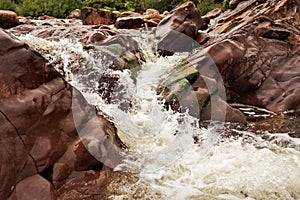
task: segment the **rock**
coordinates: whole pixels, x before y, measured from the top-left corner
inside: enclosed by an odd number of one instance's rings
[[[71,12],[67,17],[67,19],[72,19],[73,18],[77,19],[81,19],[81,10],[80,9],[76,9],[72,11]]]
[[[100,25],[98,24],[108,25],[115,24],[115,23],[117,19],[120,15],[120,13],[115,11],[111,11],[102,9],[98,9],[87,7],[81,9],[81,19],[83,24],[86,25]]]
[[[155,9],[147,9],[145,13],[145,15],[159,15],[159,11]]]
[[[119,17],[121,18],[126,17],[141,17],[141,14],[136,12],[128,11],[124,11],[126,12],[121,12]]]
[[[15,12],[7,10],[0,10],[0,28],[2,28],[6,29],[14,27],[19,25],[20,24],[18,18],[17,19],[17,14]]]
[[[110,143],[109,139],[114,139],[115,130],[112,124],[107,122],[105,118],[96,115],[96,109],[88,104],[82,96],[77,91],[64,81],[63,77],[39,54],[13,36],[0,29],[0,76],[1,80],[0,93],[0,127],[2,131],[0,137],[0,145],[4,148],[0,148],[0,199],[7,199],[15,186],[14,192],[10,198],[13,199],[24,199],[26,194],[29,199],[55,199],[51,184],[37,174],[44,174],[57,188],[62,186],[55,183],[62,183],[69,178],[69,174],[77,169],[76,163],[84,163],[79,159],[86,159],[81,156],[75,157],[75,145],[79,140],[78,134],[82,128],[90,134],[93,133],[88,127],[94,127],[89,123],[98,124],[98,128],[102,130],[102,140],[105,144],[98,143],[99,147],[102,145],[102,149],[108,151],[104,148]],[[89,165],[86,161],[84,167],[88,168],[95,165],[87,166]],[[94,113],[92,119],[90,113]],[[80,137],[86,138],[84,134]],[[73,177],[78,176],[74,173]],[[48,177],[49,171],[52,171]],[[82,169],[81,164],[79,168]]]
[[[31,200],[35,199],[44,200],[56,200],[56,194],[54,189],[52,185],[45,179],[41,176],[39,175],[35,175],[24,179],[16,185],[15,189],[11,196],[7,199],[10,200],[20,200],[18,199],[27,200]]]
[[[86,42],[83,43],[88,44],[98,44],[102,43],[106,38],[107,40],[107,35],[106,35],[102,32],[94,32],[96,33],[92,33],[87,39]]]
[[[58,162],[54,164],[53,165],[48,171],[47,170],[45,177],[46,175],[47,179],[53,182],[54,181],[62,181],[68,178],[68,177],[72,171],[73,170],[72,167],[65,163],[62,163]]]
[[[210,20],[215,18],[219,16],[222,12],[222,9],[220,8],[216,8],[212,10],[205,14],[202,18],[206,18]]]
[[[245,1],[243,0],[230,0],[229,4],[229,8],[231,9],[235,9],[238,5],[240,2]]]
[[[246,123],[246,119],[242,112],[230,106],[222,97],[222,93],[218,91],[219,84],[215,74],[206,74],[199,67],[206,67],[202,65],[206,65],[209,69],[209,62],[205,63],[203,52],[199,52],[194,54],[184,62],[177,64],[169,75],[168,73],[168,78],[160,86],[160,91],[163,91],[162,96],[165,100],[167,107],[171,106],[174,111],[185,112],[188,110],[189,115],[196,117],[202,121],[207,120],[232,122],[244,124]],[[198,66],[198,63],[194,61],[196,60],[203,66]],[[198,71],[196,67],[198,67]]]
[[[272,1],[259,2],[254,0],[240,3],[236,9],[229,13],[222,14],[219,18],[219,22],[213,28],[212,34],[220,35],[219,37],[211,40],[205,44],[207,52],[209,53],[222,74],[227,92],[227,99],[231,102],[236,102],[251,105],[268,109],[275,112],[279,112],[291,109],[299,109],[300,91],[298,86],[300,73],[297,66],[300,66],[300,55],[299,53],[300,45],[299,41],[300,35],[296,12],[293,8],[300,7],[300,1],[283,0],[278,2]],[[291,11],[289,14],[281,9],[281,14],[273,15],[279,12],[283,5]],[[285,17],[288,15],[292,17],[287,21]]]
[[[162,53],[168,55],[170,53],[166,52],[164,53],[164,49],[172,53],[176,52],[185,51],[190,48],[187,43],[185,48],[177,44],[182,42],[182,38],[181,34],[184,34],[189,37],[193,39],[197,36],[197,32],[203,25],[203,21],[201,18],[200,13],[193,2],[187,2],[172,10],[162,21],[158,24],[156,34],[160,40],[158,44],[158,49],[162,50]]]
[[[115,27],[118,29],[137,29],[143,27],[145,22],[144,21],[142,17],[121,17],[116,20]]]
[[[200,31],[199,30],[196,36],[195,41],[199,43],[199,44],[203,44],[209,40],[209,35],[207,33]]]
[[[74,164],[74,168],[76,171],[80,171],[85,170],[96,165],[101,164],[100,161],[93,157],[88,151],[85,147],[83,143],[79,142],[81,143],[78,143],[76,148],[74,152],[75,152],[76,158],[76,160]]]

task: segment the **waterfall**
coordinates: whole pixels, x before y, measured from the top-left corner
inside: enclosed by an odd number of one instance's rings
[[[197,119],[191,116],[187,112],[178,113],[164,107],[164,103],[157,92],[157,88],[166,78],[174,66],[188,55],[186,52],[179,53],[166,57],[160,56],[155,50],[155,38],[151,38],[150,34],[141,32],[132,36],[138,42],[145,57],[145,62],[141,64],[137,74],[133,75],[132,70],[110,70],[111,61],[102,56],[106,48],[98,48],[91,50],[85,50],[79,41],[68,39],[62,39],[58,41],[51,41],[27,35],[18,37],[39,52],[55,66],[75,88],[79,90],[90,104],[96,106],[99,112],[109,118],[116,126],[118,130],[118,135],[127,148],[126,149],[116,148],[123,158],[122,162],[112,166],[116,172],[116,179],[122,177],[122,182],[112,180],[108,187],[111,194],[111,199],[174,199],[178,200],[189,199],[294,199],[300,198],[300,140],[281,133],[272,134],[265,132],[260,135],[247,131],[232,129],[220,128],[218,124],[205,128],[198,125]],[[116,95],[116,101],[108,103],[96,92],[99,85],[98,79],[102,77],[104,72],[119,76],[118,83],[122,90],[122,100]],[[114,87],[112,93],[120,94],[120,87]],[[127,104],[126,110],[122,108],[121,104]],[[195,137],[199,138],[200,142],[194,142]],[[266,136],[271,139],[265,140]]]

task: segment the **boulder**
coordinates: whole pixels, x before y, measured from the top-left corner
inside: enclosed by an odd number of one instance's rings
[[[51,184],[50,182],[49,182],[41,176],[39,175],[35,175],[24,179],[16,185],[15,189],[11,196],[7,199],[10,200],[20,200],[18,199],[27,200],[31,200],[35,199],[44,200],[56,200],[56,194],[54,188]]]
[[[193,39],[196,38],[197,32],[204,24],[199,11],[193,2],[187,2],[181,5],[180,5],[174,9],[162,20],[160,22],[157,27],[156,36],[161,39],[158,44],[158,49],[162,51],[162,55],[163,54],[167,55],[171,53],[184,51],[188,51],[193,48],[193,47],[186,43],[184,46],[177,44],[183,41],[183,37],[189,37]]]
[[[278,2],[272,1],[252,1],[241,2],[236,9],[229,13],[225,13],[218,17],[218,23],[213,26],[211,33],[219,36],[206,43],[206,50],[210,55],[217,66],[223,77],[225,86],[227,90],[227,98],[229,102],[236,102],[251,105],[268,109],[275,112],[280,112],[292,109],[299,109],[300,96],[299,83],[300,72],[298,69],[300,66],[300,45],[299,41],[300,35],[297,10],[300,6],[300,1],[283,0]],[[286,9],[291,11],[286,12]],[[288,20],[285,19],[289,16]]]
[[[120,13],[116,11],[111,11],[103,9],[98,9],[87,7],[81,9],[81,19],[83,24],[86,25],[100,25],[98,24],[106,25],[110,25],[115,24],[115,23],[117,19],[120,15]]]
[[[76,144],[80,144],[87,136],[80,131],[82,128],[91,130],[92,124],[97,124],[97,128],[101,130],[102,134],[98,135],[98,145],[101,146],[101,141],[109,143],[107,138],[114,139],[115,131],[113,124],[107,122],[106,118],[96,115],[96,109],[88,104],[80,93],[64,81],[63,77],[39,54],[7,32],[0,30],[0,76],[1,80],[0,93],[0,126],[1,130],[0,141],[0,177],[1,181],[0,186],[0,199],[6,199],[11,195],[10,199],[56,199],[51,184],[38,174],[44,175],[53,183],[66,181],[72,172],[72,177],[76,177],[76,170],[84,170],[81,164],[79,165],[75,163],[84,163],[84,168],[94,167],[94,163],[89,163],[83,161],[87,158],[82,156],[76,156]],[[107,152],[106,146],[102,145],[102,150]],[[83,155],[88,155],[87,150]],[[87,131],[90,135],[93,131]],[[57,189],[62,185],[56,185]],[[78,133],[81,133],[80,139]],[[97,162],[101,163],[98,158]]]
[[[20,24],[16,13],[12,11],[6,10],[0,10],[0,28],[2,28],[6,29],[14,27],[19,25]]]
[[[246,119],[242,112],[232,107],[227,103],[225,98],[223,97],[221,84],[218,80],[218,77],[216,73],[206,73],[212,63],[204,61],[209,56],[202,53],[204,52],[199,52],[192,55],[183,62],[175,66],[170,74],[168,74],[168,78],[160,85],[160,91],[164,91],[161,94],[165,101],[167,108],[170,107],[175,111],[184,112],[188,111],[191,116],[198,118],[201,122],[207,120],[226,122],[231,122],[244,124],[246,123]],[[207,68],[204,71],[203,68]]]
[[[116,20],[115,27],[118,29],[137,29],[143,27],[145,22],[144,21],[142,17],[121,17]]]
[[[72,19],[73,18],[77,19],[81,19],[81,10],[80,9],[76,9],[72,11],[71,12],[67,17],[67,19]]]
[[[219,16],[222,12],[222,9],[220,8],[216,8],[212,10],[205,14],[202,18],[206,18],[210,20],[215,18]]]

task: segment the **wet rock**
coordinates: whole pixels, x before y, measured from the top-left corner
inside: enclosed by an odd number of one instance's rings
[[[0,10],[0,28],[2,28],[6,29],[14,27],[19,25],[19,21],[17,17],[17,14],[15,12],[7,10]]]
[[[76,9],[72,11],[71,12],[67,17],[67,19],[75,18],[76,19],[81,19],[81,10],[80,9]]]
[[[193,39],[197,36],[197,32],[203,25],[203,21],[201,18],[200,13],[193,2],[187,2],[172,10],[158,25],[156,33],[158,38],[160,38],[160,42],[158,44],[158,48],[163,52],[161,53],[166,55],[176,52],[187,51],[193,48],[188,45],[188,44],[184,47],[178,43],[182,42],[182,35],[184,34],[189,37]]]
[[[115,27],[118,29],[137,29],[143,27],[145,22],[144,21],[142,17],[121,17],[116,20]]]
[[[209,35],[207,33],[200,31],[199,30],[196,36],[195,41],[199,43],[200,45],[203,44],[209,40]]]
[[[231,102],[236,102],[269,109],[270,110],[276,112],[299,108],[300,92],[298,85],[300,72],[296,69],[300,64],[299,43],[300,33],[297,24],[296,10],[292,11],[292,8],[300,7],[300,1],[290,1],[286,0],[277,2],[271,1],[266,1],[262,2],[256,1],[247,1],[240,3],[238,7],[230,13],[225,13],[219,17],[219,22],[213,28],[212,33],[219,35],[219,37],[209,41],[206,49],[211,56],[223,76],[227,93],[227,99]],[[279,15],[274,15],[284,4],[286,8],[291,8],[290,18],[287,22],[284,17],[288,14],[284,11]]]
[[[106,25],[110,25],[115,24],[116,21],[120,14],[119,12],[106,10],[102,9],[98,9],[87,7],[81,9],[81,19],[83,24],[86,25],[97,25],[101,24]]]
[[[62,186],[72,172],[76,171],[75,163],[83,163],[79,158],[75,156],[75,145],[79,140],[78,134],[82,130],[90,130],[86,132],[92,134],[92,128],[91,119],[96,120],[93,124],[97,124],[102,131],[102,135],[97,135],[103,137],[98,144],[101,146],[101,141],[108,143],[110,138],[114,138],[115,130],[112,124],[108,125],[106,118],[96,115],[96,109],[88,104],[78,92],[65,82],[63,78],[52,66],[48,65],[46,60],[39,54],[25,44],[3,30],[0,30],[0,75],[1,79],[0,96],[0,127],[2,131],[0,138],[0,145],[4,148],[0,148],[0,199],[7,199],[15,187],[14,193],[9,198],[14,199],[28,198],[29,199],[55,199],[51,184],[36,174],[44,174],[57,188]],[[52,171],[50,176],[47,176],[49,170]],[[85,162],[85,167],[90,167],[94,164],[90,166]],[[72,173],[72,177],[76,177],[76,173]],[[84,133],[81,137],[87,137]],[[55,184],[59,182],[60,186]]]
[[[45,179],[39,175],[35,175],[24,179],[16,185],[15,189],[11,196],[7,199],[10,200],[16,200],[20,199],[25,200],[31,200],[35,199],[44,200],[56,200],[56,194],[54,189],[50,182],[49,182]]]
[[[244,124],[246,123],[246,119],[242,112],[230,106],[222,96],[222,92],[220,92],[218,80],[216,74],[207,74],[205,71],[197,69],[198,64],[194,60],[200,59],[202,66],[203,67],[205,56],[199,52],[199,55],[195,54],[190,58],[187,58],[187,61],[175,66],[171,73],[169,74],[167,80],[160,85],[160,90],[163,91],[161,95],[165,99],[167,107],[171,106],[174,111],[184,112],[188,111],[189,114],[203,121],[207,120],[232,122]]]
[[[102,32],[96,32],[94,33],[93,33],[89,36],[88,37],[86,40],[86,41],[83,42],[86,44],[98,44],[102,43],[106,38],[107,40],[107,35],[106,35]]]

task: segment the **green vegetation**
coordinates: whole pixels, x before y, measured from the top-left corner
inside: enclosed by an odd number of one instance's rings
[[[169,11],[174,8],[178,5],[189,0],[0,0],[0,9],[11,10],[15,11],[18,15],[25,16],[31,16],[35,17],[44,15],[48,15],[53,16],[59,18],[65,18],[72,10],[86,6],[105,9],[122,11],[129,10],[133,10],[137,8],[147,9],[148,8],[153,8],[159,10],[161,13],[167,10]],[[221,7],[222,2],[224,8],[228,7],[229,0],[193,0],[194,3],[196,3],[202,15],[213,9],[217,7]]]
[[[223,0],[222,4],[223,8],[224,9],[228,9],[229,7],[230,0]]]

